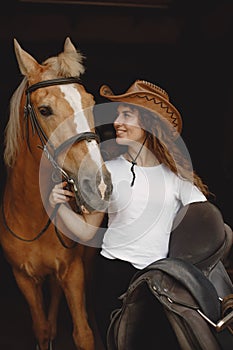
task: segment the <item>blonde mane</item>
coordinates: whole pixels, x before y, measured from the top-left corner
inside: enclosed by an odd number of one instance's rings
[[[17,154],[20,139],[22,135],[22,132],[20,124],[20,117],[19,119],[20,114],[19,112],[22,94],[23,94],[27,81],[26,77],[25,77],[12,96],[10,102],[10,113],[8,122],[5,130],[4,139],[5,146],[4,155],[4,160],[6,165],[10,167],[14,165]]]
[[[27,84],[27,79],[28,78],[24,77],[21,83],[12,96],[10,102],[10,113],[8,122],[5,130],[4,139],[4,143],[5,147],[4,152],[4,161],[7,166],[12,167],[14,164],[17,156],[17,152],[19,147],[20,138],[22,138],[22,132],[20,122],[20,106],[22,95],[24,91]],[[82,64],[84,57],[78,50],[76,51],[70,50],[67,48],[64,52],[60,53],[57,57],[53,57],[49,58],[41,64],[46,67],[43,75],[45,79],[52,79],[58,77],[78,77],[85,72],[85,68]]]

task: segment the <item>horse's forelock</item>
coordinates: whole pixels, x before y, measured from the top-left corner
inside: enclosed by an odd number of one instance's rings
[[[52,57],[43,62],[43,64],[50,67],[58,76],[67,77],[78,77],[85,72],[85,68],[83,64],[83,61],[84,57],[81,53],[77,51],[78,52],[64,52],[60,53],[57,57]]]

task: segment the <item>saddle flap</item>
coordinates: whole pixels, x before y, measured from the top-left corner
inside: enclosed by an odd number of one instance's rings
[[[166,344],[165,348],[176,350],[190,350],[194,349],[209,350],[209,349],[218,350],[222,349],[220,344],[224,343],[224,349],[228,350],[232,349],[233,339],[226,328],[217,333],[216,330],[207,319],[209,319],[213,324],[217,324],[221,317],[221,302],[213,285],[208,279],[200,270],[190,263],[178,258],[166,258],[157,261],[135,274],[125,294],[121,296],[123,302],[122,307],[113,313],[108,333],[108,350],[138,350],[144,348],[151,348],[151,344],[160,340],[163,345]]]
[[[221,303],[215,288],[213,285],[199,269],[192,264],[179,258],[165,258],[157,261],[149,265],[149,266],[135,274],[128,289],[127,294],[131,293],[142,281],[146,281],[153,293],[159,297],[161,302],[170,308],[172,303],[176,303],[195,309],[199,309],[210,319],[214,322],[217,322],[221,316]],[[157,271],[162,272],[159,277]],[[184,294],[184,290],[188,292]],[[193,297],[190,298],[189,293]],[[193,301],[194,298],[195,304]]]

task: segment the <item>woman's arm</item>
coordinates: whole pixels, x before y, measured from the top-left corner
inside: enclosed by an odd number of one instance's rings
[[[105,212],[94,212],[90,214],[86,214],[84,210],[82,215],[76,213],[65,204],[74,197],[74,193],[64,188],[67,184],[66,182],[62,182],[62,183],[55,185],[51,192],[49,197],[49,201],[50,205],[54,208],[58,204],[60,204],[57,213],[63,222],[70,232],[83,241],[87,241],[93,238],[95,234],[100,226],[103,220]]]

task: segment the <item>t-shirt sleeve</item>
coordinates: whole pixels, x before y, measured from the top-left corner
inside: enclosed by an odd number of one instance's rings
[[[188,180],[180,179],[179,182],[179,197],[181,201],[184,206],[191,203],[196,202],[203,202],[207,200],[207,199],[203,193],[199,190],[197,186],[196,186]]]

